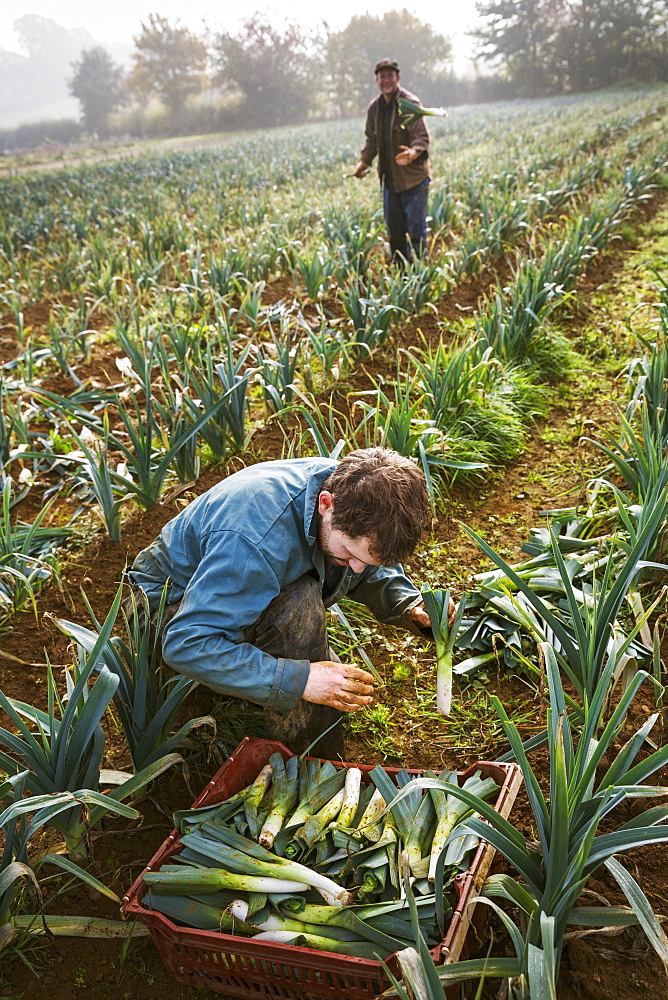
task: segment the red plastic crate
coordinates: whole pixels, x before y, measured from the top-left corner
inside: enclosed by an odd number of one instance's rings
[[[157,870],[181,849],[179,831],[173,830],[123,899],[122,909],[127,917],[139,920],[147,926],[170,974],[178,983],[250,1000],[310,1000],[321,997],[372,1000],[390,986],[380,962],[227,934],[182,927],[161,914],[144,908],[140,901],[146,890],[143,878],[144,872]],[[488,873],[495,849],[483,841],[479,845],[470,868],[455,878],[458,899],[445,938],[432,952],[435,962],[454,962],[462,956],[473,913],[475,899]],[[193,804],[193,808],[220,802],[252,782],[273,752],[280,752],[285,759],[293,755],[283,744],[265,740],[245,738]],[[508,817],[522,780],[521,772],[517,764],[477,762],[458,776],[461,785],[476,769],[498,781],[499,789],[495,807],[502,816]],[[373,767],[333,761],[334,765],[345,768],[357,766],[365,773]],[[398,976],[398,968],[391,957],[387,963]],[[386,767],[387,774],[394,776],[399,769]],[[424,771],[411,769],[408,773],[422,775]]]

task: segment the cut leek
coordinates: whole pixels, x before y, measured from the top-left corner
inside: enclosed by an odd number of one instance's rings
[[[460,602],[451,626],[449,624],[450,590],[431,590],[425,589],[422,596],[430,619],[436,647],[437,681],[437,710],[441,715],[448,716],[451,710],[452,694],[453,652],[466,604],[465,597]]]
[[[448,112],[443,108],[425,108],[404,98],[398,98],[398,109],[399,115],[406,119],[400,122],[400,127],[404,129],[423,116],[448,117]]]

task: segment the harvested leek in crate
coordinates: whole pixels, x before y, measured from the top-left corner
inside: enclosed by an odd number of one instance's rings
[[[325,969],[334,969],[347,976],[367,969],[357,985],[348,981],[345,992],[351,999],[376,996],[387,985],[380,961],[415,942],[403,886],[408,877],[418,904],[419,930],[437,960],[444,945],[450,956],[458,958],[472,907],[466,907],[475,871],[477,890],[494,853],[463,829],[472,812],[449,792],[461,781],[468,791],[495,803],[507,816],[519,783],[516,765],[476,765],[463,775],[354,766],[294,757],[280,744],[246,739],[193,806],[174,815],[178,827],[124,899],[124,912],[147,923],[171,973],[181,982],[197,983],[234,996],[270,996],[268,982],[290,985],[295,998],[333,994]],[[237,964],[244,955],[242,985]],[[196,944],[202,952],[198,960],[193,949]]]

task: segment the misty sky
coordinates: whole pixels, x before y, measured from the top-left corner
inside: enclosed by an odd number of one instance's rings
[[[155,11],[173,22],[178,19],[193,31],[201,31],[204,23],[213,29],[236,29],[241,19],[258,10],[266,11],[277,25],[286,19],[300,23],[307,29],[315,29],[322,20],[322,12],[326,10],[329,27],[335,31],[346,26],[352,16],[367,13],[378,16],[389,10],[406,8],[441,33],[453,38],[456,65],[470,52],[471,42],[462,35],[476,19],[475,0],[426,0],[418,5],[399,0],[395,3],[372,0],[339,0],[329,4],[316,4],[311,0],[274,0],[270,3],[257,3],[233,5],[212,0],[155,0],[116,0],[109,4],[98,4],[85,0],[0,0],[0,48],[21,51],[11,25],[24,14],[36,14],[53,19],[66,28],[85,27],[97,41],[132,43],[132,36],[139,32],[140,21]],[[228,13],[231,5],[235,11],[241,10],[241,17]]]

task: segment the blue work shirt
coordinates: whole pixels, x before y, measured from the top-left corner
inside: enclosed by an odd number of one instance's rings
[[[419,591],[406,577],[401,566],[367,566],[359,575],[348,567],[326,564],[318,540],[318,500],[322,485],[335,468],[337,462],[319,457],[260,463],[233,474],[190,503],[163,528],[158,538],[138,555],[128,575],[131,585],[144,589],[152,611],[158,607],[165,582],[169,579],[168,602],[181,605],[163,634],[163,657],[172,668],[223,694],[244,698],[282,714],[296,707],[308,679],[309,660],[272,657],[244,640],[244,630],[253,624],[284,587],[316,569],[322,587],[324,606],[331,606],[347,594],[368,607],[380,622],[398,618],[421,599]]]

